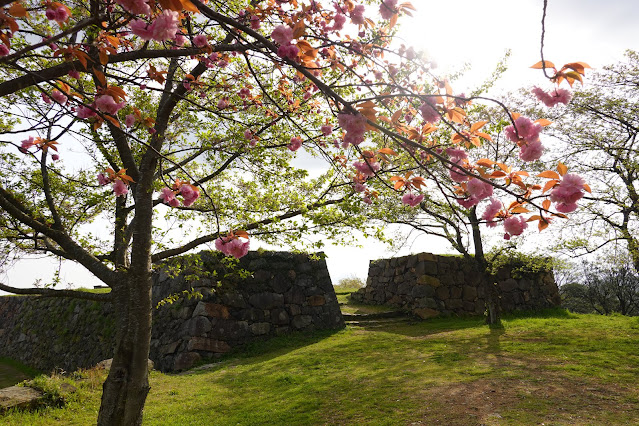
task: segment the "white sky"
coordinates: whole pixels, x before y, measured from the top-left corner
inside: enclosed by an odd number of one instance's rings
[[[496,88],[510,90],[534,84],[549,87],[540,71],[529,69],[530,65],[539,61],[542,5],[542,0],[477,0],[435,1],[413,0],[413,4],[418,10],[413,17],[401,19],[401,35],[405,44],[414,46],[416,50],[424,49],[439,64],[438,72],[444,74],[448,70],[459,69],[465,63],[472,64],[466,78],[453,87],[456,93],[472,89],[474,84],[484,81],[492,72],[506,50],[512,49],[508,72]],[[594,68],[621,60],[625,49],[639,50],[639,0],[548,0],[544,57],[558,65],[575,61],[587,62]],[[406,247],[397,254],[387,252],[383,246],[373,241],[363,241],[363,249],[348,247],[326,247],[328,265],[334,284],[344,277],[355,275],[365,280],[369,261],[373,259],[426,251],[436,253],[451,252],[443,241],[429,239],[422,236],[414,240],[410,239]],[[7,284],[25,287],[32,285],[36,279],[52,277],[57,263],[38,260],[23,260],[8,272]],[[100,283],[79,266],[65,264],[61,271],[62,281],[87,286]]]

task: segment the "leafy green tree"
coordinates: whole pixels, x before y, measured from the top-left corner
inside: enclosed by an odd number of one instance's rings
[[[539,109],[530,113],[544,115],[554,123],[549,128],[549,133],[557,137],[560,141],[553,153],[559,161],[569,161],[578,172],[585,177],[592,189],[592,194],[587,195],[578,215],[566,224],[574,232],[562,242],[560,247],[576,254],[590,253],[604,247],[623,243],[631,255],[635,270],[639,271],[639,130],[639,53],[629,50],[624,61],[604,67],[593,75],[584,86],[575,91],[571,103],[559,109]]]
[[[406,45],[393,50],[390,44],[398,17],[413,10],[412,4],[388,0],[371,7],[347,1],[334,4],[263,1],[139,0],[44,2],[25,0],[0,2],[0,95],[6,112],[0,119],[2,135],[0,158],[0,233],[13,253],[44,253],[79,263],[111,288],[111,293],[96,294],[51,288],[17,289],[0,283],[0,289],[17,293],[73,297],[112,302],[118,323],[113,363],[104,385],[98,425],[141,425],[143,407],[149,390],[147,366],[151,327],[151,274],[160,262],[210,243],[229,256],[240,257],[249,250],[248,236],[270,242],[294,242],[320,228],[334,237],[344,227],[367,229],[361,205],[374,202],[378,194],[370,182],[387,178],[406,204],[415,206],[421,201],[424,177],[398,174],[392,158],[404,152],[416,162],[409,168],[426,175],[433,163],[454,171],[460,184],[456,197],[468,206],[497,187],[506,195],[541,212],[530,220],[547,224],[551,201],[531,198],[531,192],[540,187],[535,182],[514,188],[504,183],[504,167],[491,160],[462,158],[444,150],[463,144],[482,144],[475,134],[481,126],[468,120],[465,108],[473,99],[454,95],[448,82],[434,77],[429,62]],[[522,153],[538,146],[539,124],[507,114],[512,127],[509,138]],[[557,205],[583,192],[583,181],[561,168],[555,178]],[[293,161],[298,151],[327,162],[326,172],[311,176]],[[509,235],[521,234],[525,220],[511,207],[500,216]],[[427,136],[436,123],[450,130],[452,140],[434,141]],[[555,71],[554,78],[583,73],[583,66],[575,62]],[[387,145],[377,147],[366,140],[376,131]]]

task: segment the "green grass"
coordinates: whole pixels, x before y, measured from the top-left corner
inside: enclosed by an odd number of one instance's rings
[[[12,386],[22,381],[35,377],[39,372],[12,359],[8,358],[0,357],[0,388]]]
[[[401,323],[381,328],[352,327],[341,331],[279,337],[270,341],[251,345],[246,353],[229,357],[210,368],[173,376],[153,371],[144,419],[147,425],[239,425],[408,424],[489,425],[552,424],[639,424],[639,391],[637,385],[639,369],[639,319],[617,316],[574,315],[556,310],[533,316],[511,316],[504,319],[502,328],[489,328],[478,318],[442,318],[410,324]],[[89,371],[90,380],[75,382],[80,391],[62,408],[47,408],[34,413],[15,413],[0,419],[0,423],[13,425],[94,424],[99,405],[101,373]]]

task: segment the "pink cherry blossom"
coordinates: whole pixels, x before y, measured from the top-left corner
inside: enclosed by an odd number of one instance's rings
[[[530,142],[523,144],[520,148],[519,156],[521,160],[528,162],[538,160],[541,156],[543,152],[543,146],[540,140]]]
[[[162,188],[161,192],[160,197],[165,203],[170,204],[171,200],[175,200],[175,192],[166,186],[165,188]]]
[[[120,5],[125,10],[129,12],[134,15],[142,15],[151,16],[151,9],[149,5],[143,0],[116,0],[116,3]]]
[[[93,117],[97,115],[97,114],[94,109],[91,108],[83,105],[79,105],[81,106],[78,106],[76,111],[77,115],[77,117],[81,119],[85,119]]]
[[[9,48],[3,43],[0,43],[0,57],[7,56],[10,52]]]
[[[286,45],[282,45],[278,48],[277,55],[283,58],[287,58],[293,60],[297,59],[299,53],[299,49],[297,46],[290,44]]]
[[[459,158],[454,157],[450,159],[456,165],[451,165],[449,171],[449,175],[452,180],[459,183],[463,182],[468,181],[470,177],[462,171],[466,168],[463,167],[466,162]]]
[[[201,35],[196,35],[193,39],[193,45],[200,48],[204,48],[208,46],[209,44],[207,37],[203,34],[199,34]]]
[[[60,6],[55,9],[49,8],[46,10],[45,15],[48,20],[54,20],[59,23],[62,23],[68,20],[69,16],[68,10],[64,6]]]
[[[471,198],[474,198],[480,201],[493,195],[493,186],[489,183],[479,179],[473,177],[467,184],[467,190]]]
[[[372,201],[370,197],[365,197],[361,200],[365,203],[369,205],[373,204],[372,203]]]
[[[123,107],[126,105],[126,100],[119,103],[116,103],[113,97],[109,95],[102,95],[95,99],[95,104],[98,109],[103,112],[114,115]]]
[[[390,20],[397,12],[396,8],[397,4],[397,0],[382,0],[379,10],[381,17],[386,20]]]
[[[252,134],[251,130],[248,129],[244,131],[244,135],[243,133],[245,139],[249,140],[253,138],[253,132]]]
[[[348,144],[357,145],[364,141],[364,136],[366,129],[366,118],[361,114],[357,114],[355,115],[347,113],[340,113],[338,116],[339,125],[347,132],[343,139],[347,147]]]
[[[292,137],[288,146],[288,148],[289,150],[294,152],[298,150],[302,145],[302,139],[298,137]]]
[[[539,135],[542,129],[541,125],[537,123],[534,123],[528,118],[521,116],[515,120],[515,123],[518,135],[515,133],[515,129],[512,125],[508,126],[504,129],[507,138],[516,143],[522,140],[529,142],[533,142],[539,140]]]
[[[148,40],[165,41],[174,39],[178,30],[179,16],[178,12],[168,10],[164,10],[162,14],[157,17],[150,25],[144,21],[139,19],[133,20],[128,24],[133,33],[144,40]]]
[[[355,183],[353,186],[354,191],[359,192],[364,192],[366,188],[364,184],[357,182],[359,183]]]
[[[531,92],[536,96],[538,100],[542,102],[548,107],[553,107],[561,103],[567,105],[570,101],[572,97],[572,93],[565,89],[555,89],[551,92],[547,93],[542,89],[538,87],[534,87]]]
[[[120,179],[116,179],[113,183],[113,190],[116,196],[116,197],[121,196],[123,196],[128,193],[128,188],[126,184],[121,180]]]
[[[59,155],[57,154],[52,154],[51,158],[52,158],[53,161],[55,161],[59,160]]]
[[[433,104],[427,101],[422,103],[418,109],[422,116],[425,121],[433,124],[439,121],[441,117],[436,108]]]
[[[224,98],[219,99],[217,104],[217,108],[220,109],[224,109],[228,107],[229,105],[229,101],[227,97],[222,97]]]
[[[133,126],[135,124],[136,118],[134,114],[128,114],[125,119],[125,124],[127,128],[129,128]]]
[[[364,24],[365,21],[365,17],[363,15],[365,11],[365,6],[363,5],[356,5],[350,13],[352,23],[356,25],[360,25]]]
[[[102,186],[103,186],[107,185],[110,181],[109,180],[103,173],[99,173],[97,176],[98,184]]]
[[[451,162],[454,158],[456,160],[469,158],[468,157],[467,153],[463,148],[459,148],[451,147],[445,150],[446,154],[451,158]]]
[[[559,185],[554,187],[550,195],[550,200],[556,204],[555,207],[560,213],[569,213],[573,211],[577,208],[576,202],[582,198],[584,194],[583,191],[585,183],[582,177],[575,174],[566,174],[563,177]]]
[[[490,227],[495,227],[497,223],[494,219],[499,212],[502,208],[502,203],[497,199],[491,197],[489,204],[484,212],[481,217],[485,222],[486,220],[486,225]]]
[[[504,237],[505,239],[509,240],[511,236],[521,235],[528,225],[525,218],[521,216],[511,216],[504,220],[503,225],[504,225],[504,229],[506,233]]]
[[[163,13],[156,18],[152,25],[153,29],[153,40],[160,41],[173,40],[178,30],[179,18],[179,12],[168,10],[164,10]]]
[[[259,17],[258,17],[254,15],[250,17],[250,23],[251,29],[256,30],[260,28],[261,24]]]
[[[324,136],[328,136],[333,133],[333,129],[332,125],[331,125],[326,124],[321,126],[321,131]]]
[[[365,176],[368,177],[373,177],[376,172],[380,170],[380,166],[379,162],[375,161],[369,161],[367,162],[364,161],[360,162],[354,162],[353,167]]]
[[[26,139],[21,141],[21,147],[24,153],[25,150],[26,151],[33,146],[34,146],[35,142],[35,138],[32,136],[30,136],[30,137]]]
[[[335,15],[334,19],[334,23],[332,29],[336,31],[338,31],[342,30],[345,23],[347,19],[345,15],[339,13]]]
[[[41,92],[41,99],[47,104],[51,104],[52,102],[51,98],[45,93],[43,92]]]
[[[275,42],[281,45],[286,45],[290,43],[293,39],[293,29],[288,26],[284,25],[279,25],[272,31],[271,36]]]
[[[423,199],[424,199],[424,195],[423,194],[419,194],[419,195],[409,192],[405,193],[402,198],[402,203],[407,205],[411,207],[415,207],[420,204]]]
[[[183,205],[187,207],[191,205],[199,198],[200,194],[199,189],[192,185],[187,184],[183,184],[180,188],[180,193],[183,198]]]
[[[66,103],[68,99],[66,95],[65,95],[60,91],[56,89],[54,89],[51,94],[51,98],[56,102],[62,105],[66,104]]]
[[[221,238],[215,239],[215,245],[216,249],[228,256],[232,256],[236,258],[240,258],[244,256],[248,253],[249,249],[249,241],[242,242],[240,239],[236,238],[227,241]]]
[[[183,34],[179,33],[177,33],[175,37],[174,42],[176,47],[181,47],[186,42],[186,38]]]
[[[69,76],[75,79],[79,79],[81,78],[80,73],[76,70],[70,70],[68,73]]]

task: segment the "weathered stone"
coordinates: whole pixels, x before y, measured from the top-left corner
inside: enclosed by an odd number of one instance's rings
[[[180,343],[180,341],[176,341],[165,345],[162,345],[158,350],[160,354],[165,355],[174,354],[177,349]]]
[[[454,286],[450,288],[450,297],[453,299],[461,299],[462,295],[462,287],[458,286]]]
[[[424,262],[426,261],[435,262],[437,261],[436,256],[430,253],[421,253],[417,255],[417,257],[419,262]]]
[[[461,299],[455,299],[451,298],[444,301],[446,308],[455,311],[460,309],[463,307],[463,303]]]
[[[226,319],[230,318],[228,307],[220,304],[202,302],[198,302],[195,309],[194,308],[193,316],[209,316],[207,317]]]
[[[292,316],[300,315],[301,313],[301,308],[299,305],[295,304],[290,304],[286,306]]]
[[[196,363],[200,362],[202,358],[200,354],[196,352],[183,352],[176,356],[174,361],[172,370],[177,371],[182,371],[193,367]]]
[[[307,299],[309,305],[312,306],[323,306],[326,302],[326,298],[322,295],[312,295],[314,296],[309,296]]]
[[[250,334],[249,325],[247,321],[224,320],[220,320],[216,323],[216,327],[209,332],[208,336],[215,339],[227,341],[239,340],[240,339],[246,337]]]
[[[417,308],[412,311],[412,313],[422,319],[427,319],[439,316],[440,312],[434,309],[426,308]]]
[[[439,299],[441,300],[445,300],[450,298],[450,289],[447,287],[438,287],[436,290],[436,294]]]
[[[291,322],[292,326],[296,329],[303,329],[309,326],[312,322],[312,316],[308,315],[296,315],[298,316],[294,316]]]
[[[468,285],[464,285],[463,288],[463,292],[462,296],[465,301],[469,301],[474,302],[474,301],[477,297],[477,288]]]
[[[261,322],[259,323],[254,323],[250,325],[250,329],[252,334],[255,335],[261,335],[268,334],[271,328],[271,324],[266,322]]]
[[[187,348],[188,351],[201,351],[219,353],[226,353],[231,349],[227,342],[201,337],[193,337],[188,341]]]
[[[234,292],[228,293],[223,294],[221,298],[224,305],[234,308],[239,308],[241,309],[247,307],[246,302],[241,294]]]
[[[0,414],[10,409],[26,409],[36,407],[40,402],[44,395],[43,393],[30,387],[14,386],[0,389]]]
[[[435,294],[434,288],[432,286],[428,285],[417,285],[412,288],[411,296],[414,298],[433,297]]]
[[[185,322],[182,327],[182,334],[188,336],[201,336],[208,332],[212,329],[212,325],[210,320],[203,316],[197,316],[190,319]]]
[[[285,325],[289,324],[289,316],[285,308],[279,308],[271,310],[271,321],[276,325]]]
[[[516,288],[517,286],[517,282],[516,280],[512,278],[508,278],[508,279],[499,282],[498,284],[502,292],[510,292]]]
[[[418,278],[418,283],[421,284],[428,285],[432,287],[437,287],[441,286],[441,283],[439,279],[428,275],[423,275]]]
[[[284,296],[281,294],[269,292],[264,292],[262,293],[254,294],[249,297],[249,303],[254,306],[260,309],[271,309],[277,307],[283,306],[284,302]]]

